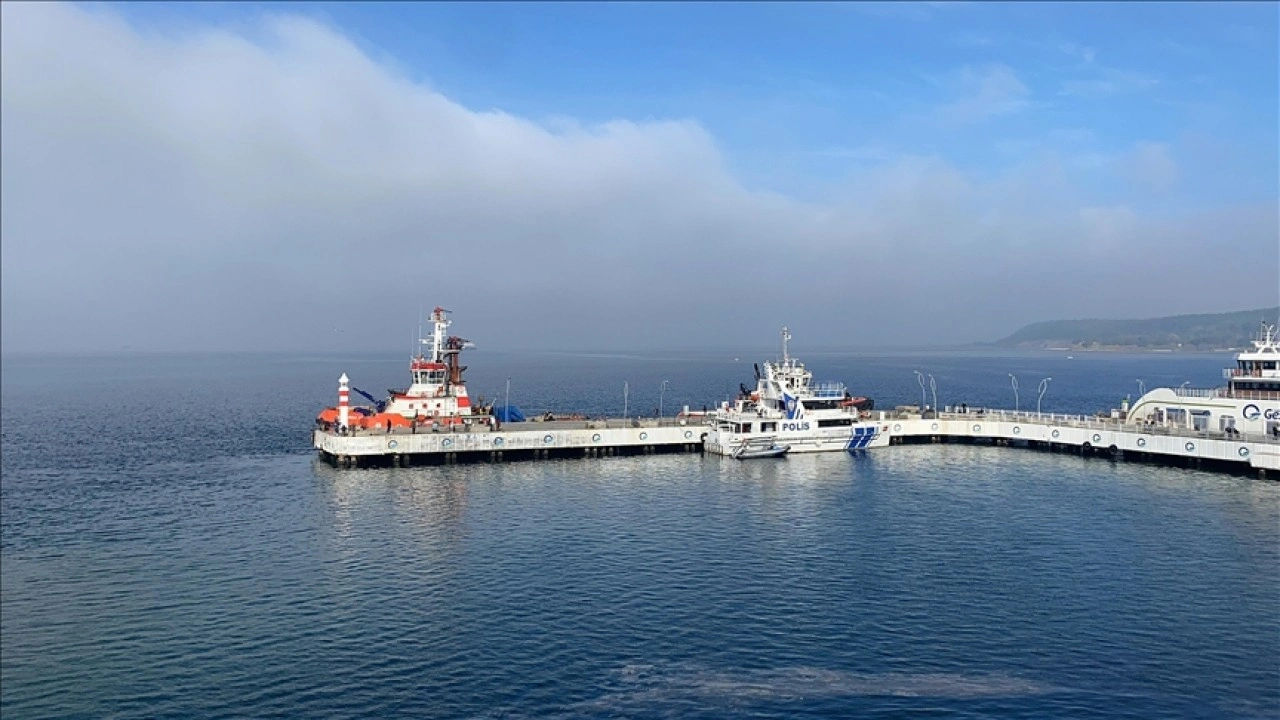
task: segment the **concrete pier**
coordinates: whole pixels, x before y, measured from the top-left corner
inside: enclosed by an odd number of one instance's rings
[[[1162,462],[1206,469],[1253,470],[1263,477],[1280,474],[1280,438],[1258,434],[1229,434],[1219,431],[1199,431],[1184,427],[1163,425],[1148,426],[1127,424],[1112,419],[1088,416],[1026,413],[998,410],[984,410],[965,413],[944,412],[927,415],[886,415],[882,421],[895,444],[919,442],[978,442],[1077,452],[1085,455]]]
[[[889,435],[891,444],[963,442],[1034,448],[1121,460],[1137,460],[1236,472],[1255,472],[1260,477],[1280,477],[1280,438],[1247,434],[1231,435],[1218,431],[1198,431],[1183,427],[1126,425],[1116,420],[1089,416],[1025,413],[1000,410],[972,410],[966,413],[878,413],[881,430]],[[509,424],[496,431],[477,425],[470,430],[361,430],[356,434],[340,435],[332,431],[313,430],[313,444],[323,459],[338,467],[396,466],[566,458],[592,458],[639,454],[701,452],[709,427],[703,423],[668,419],[522,422]]]
[[[340,435],[332,431],[313,429],[313,445],[325,460],[339,467],[362,467],[378,465],[400,466],[462,462],[494,462],[538,459],[600,457],[631,454],[701,452],[707,429],[705,425],[668,419],[525,422],[506,424],[496,431],[473,425],[471,430],[419,430],[415,433],[401,427],[388,432],[381,430],[362,430],[355,434]]]

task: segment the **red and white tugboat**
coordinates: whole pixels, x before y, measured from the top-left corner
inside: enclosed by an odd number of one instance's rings
[[[347,426],[361,428],[385,428],[392,427],[469,425],[473,423],[489,424],[491,417],[486,408],[474,408],[462,376],[466,368],[459,363],[462,349],[475,347],[470,341],[456,336],[446,336],[446,330],[452,322],[447,316],[450,311],[436,306],[430,318],[434,328],[431,338],[420,338],[419,342],[430,348],[429,353],[420,352],[410,360],[411,385],[406,389],[390,389],[388,399],[380,402],[357,388],[351,388],[376,404],[372,407],[349,407],[347,414]],[[342,425],[343,406],[324,409],[318,416],[319,425]]]

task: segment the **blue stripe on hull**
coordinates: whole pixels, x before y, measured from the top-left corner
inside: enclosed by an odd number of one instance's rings
[[[846,449],[851,451],[865,449],[878,434],[876,427],[855,427]]]

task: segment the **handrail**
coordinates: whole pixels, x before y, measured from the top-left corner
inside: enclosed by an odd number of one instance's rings
[[[984,409],[980,413],[971,409],[969,413],[938,413],[937,418],[945,420],[970,420],[981,419],[1000,422],[1020,422],[1034,424],[1148,434],[1152,434],[1273,444],[1280,444],[1280,437],[1261,433],[1242,433],[1229,435],[1221,430],[1198,430],[1181,426],[1133,424],[1109,418],[1079,415],[1062,415],[1051,413],[1016,412]]]

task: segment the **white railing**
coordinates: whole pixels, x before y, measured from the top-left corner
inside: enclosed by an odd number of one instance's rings
[[[1280,437],[1261,433],[1249,433],[1229,434],[1220,430],[1201,430],[1175,425],[1148,425],[1129,423],[1117,419],[1092,416],[982,409],[976,411],[972,409],[967,413],[938,413],[937,418],[945,420],[968,420],[981,419],[1000,422],[1013,422],[1125,432],[1194,437],[1214,439],[1280,444]]]
[[[823,398],[843,398],[846,390],[844,383],[833,381],[812,384],[809,389],[813,396]]]

